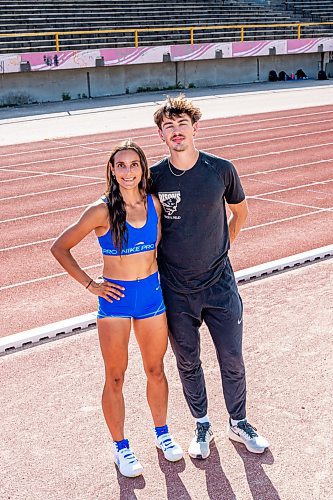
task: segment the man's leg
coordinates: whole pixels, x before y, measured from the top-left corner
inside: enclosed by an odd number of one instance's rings
[[[242,353],[243,315],[243,308],[241,299],[238,292],[231,265],[228,261],[220,281],[207,290],[206,301],[207,305],[203,311],[203,318],[207,325],[212,337],[215,346],[220,367],[225,403],[230,416],[227,431],[229,438],[244,444],[250,452],[261,453],[270,445],[266,439],[256,433],[256,429],[249,424],[246,419],[246,389],[245,370]]]
[[[203,318],[211,334],[215,347],[220,368],[224,396],[227,409],[231,418],[238,420],[245,418],[246,414],[246,389],[245,370],[242,353],[243,319],[243,306],[238,291],[234,276],[229,260],[227,260],[223,273],[219,281],[206,290],[205,308],[203,311]]]
[[[200,355],[200,337],[199,328],[202,324],[201,315],[200,294],[190,294],[189,296],[177,293],[163,285],[163,294],[166,307],[170,342],[177,361],[177,365],[183,388],[184,395],[192,415],[196,418],[203,417],[207,412],[207,397],[204,376],[201,364]]]
[[[229,316],[223,309],[213,308],[207,308],[204,312],[204,318],[213,340],[215,347],[220,368],[225,403],[229,414],[234,420],[240,420],[246,418],[246,389],[245,370],[242,353],[242,322],[238,324],[239,318],[227,317]]]
[[[208,457],[210,453],[209,443],[213,438],[213,433],[207,415],[207,397],[204,376],[201,364],[200,355],[200,339],[199,328],[202,323],[201,316],[201,311],[202,293],[198,293],[186,295],[176,293],[164,286],[163,292],[167,313],[170,342],[175,355],[185,397],[192,415],[197,419],[195,433],[187,451],[192,458],[204,459]]]

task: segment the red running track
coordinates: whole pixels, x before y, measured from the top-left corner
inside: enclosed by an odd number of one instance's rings
[[[104,170],[109,153],[114,144],[127,137],[135,138],[144,149],[151,164],[166,154],[165,146],[160,142],[154,127],[136,130],[8,146],[0,148],[0,208],[1,240],[0,247],[1,269],[0,300],[1,307],[0,336],[5,336],[13,333],[96,310],[95,298],[66,276],[48,251],[52,242],[62,230],[77,218],[85,206],[98,198],[104,189]],[[196,143],[198,148],[232,160],[240,175],[249,200],[250,215],[246,225],[230,253],[235,270],[245,268],[329,244],[333,230],[333,105],[303,109],[202,121]],[[101,257],[95,238],[91,235],[73,252],[83,266],[89,268],[92,276],[98,275],[101,268]]]

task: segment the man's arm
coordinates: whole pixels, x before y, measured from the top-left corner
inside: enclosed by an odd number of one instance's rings
[[[228,223],[230,243],[232,244],[234,242],[238,235],[247,218],[248,214],[248,207],[247,202],[248,201],[244,200],[237,204],[227,204],[231,212],[231,216],[229,218]]]

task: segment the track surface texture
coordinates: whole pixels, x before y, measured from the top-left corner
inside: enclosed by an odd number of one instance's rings
[[[111,148],[122,139],[132,137],[143,147],[151,165],[166,154],[166,149],[159,139],[154,127],[140,129],[47,140],[25,144],[2,146],[0,150],[0,209],[1,241],[0,246],[1,268],[0,301],[1,306],[0,337],[96,310],[95,297],[71,280],[67,276],[51,256],[49,249],[56,236],[66,227],[77,219],[85,207],[96,200],[104,190],[105,165]],[[331,243],[333,228],[333,105],[328,105],[252,115],[202,120],[196,143],[198,148],[224,157],[233,161],[241,177],[249,201],[250,217],[230,253],[235,271],[241,269],[323,246]],[[92,276],[99,276],[101,269],[101,258],[96,239],[91,235],[72,252]],[[153,113],[153,108],[145,112]]]
[[[270,440],[271,448],[261,455],[250,454],[243,446],[228,440],[225,431],[227,420],[214,348],[206,328],[202,328],[202,356],[209,396],[209,412],[216,438],[210,457],[204,461],[191,460],[186,453],[183,460],[175,464],[168,463],[154,445],[151,419],[145,398],[145,379],[138,348],[132,335],[129,352],[129,367],[125,383],[126,413],[126,432],[145,469],[143,478],[127,479],[120,476],[112,462],[111,441],[101,412],[100,399],[103,381],[103,366],[95,330],[29,349],[0,358],[0,373],[2,384],[0,395],[0,409],[1,469],[0,498],[15,500],[158,500],[331,500],[333,492],[331,453],[332,434],[331,417],[332,370],[331,327],[333,321],[328,277],[333,275],[333,261],[329,260],[242,286],[241,290],[245,306],[245,324],[244,353],[247,370],[248,392],[248,419]],[[193,434],[194,423],[185,404],[173,356],[169,349],[165,361],[170,390],[169,421],[173,433],[185,451]]]
[[[244,356],[247,368],[248,418],[272,444],[263,455],[251,455],[243,446],[228,440],[225,433],[227,419],[214,347],[205,326],[201,327],[202,355],[209,397],[209,412],[215,435],[211,456],[205,461],[192,460],[187,455],[177,464],[169,464],[154,446],[151,420],[145,397],[145,379],[139,351],[132,335],[129,348],[129,367],[125,382],[126,432],[144,467],[144,476],[131,480],[121,477],[112,462],[111,441],[103,418],[100,403],[104,372],[95,329],[0,357],[0,430],[1,500],[321,500],[333,499],[331,460],[332,358],[331,340],[333,328],[332,295],[333,260],[331,259],[240,286],[245,308]],[[49,247],[61,230],[78,217],[83,209],[103,192],[105,164],[111,147],[121,139],[132,135],[145,148],[151,164],[166,153],[151,125],[156,102],[164,99],[161,94],[119,98],[0,111],[0,239],[1,282],[0,287],[0,337],[95,310],[95,299],[68,278],[51,258]],[[333,159],[333,84],[310,82],[243,86],[232,89],[193,90],[187,94],[196,99],[203,112],[197,147],[233,160],[241,176],[252,214],[230,254],[236,270],[330,244],[333,227],[332,199]],[[186,452],[195,425],[185,404],[173,356],[169,348],[165,361],[170,390],[169,425]],[[93,276],[99,275],[101,259],[94,236],[89,237],[74,253]],[[128,130],[134,123],[138,130]]]

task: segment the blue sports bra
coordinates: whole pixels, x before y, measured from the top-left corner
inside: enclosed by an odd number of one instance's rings
[[[128,243],[123,246],[121,253],[121,255],[129,255],[153,250],[156,248],[156,244],[158,227],[158,218],[152,197],[149,193],[147,196],[147,217],[145,225],[140,228],[136,228],[127,222],[126,223],[128,231]],[[110,229],[102,236],[98,237],[98,241],[101,247],[103,255],[114,256],[119,256],[120,254],[118,249],[114,245],[112,238],[111,230]],[[106,197],[102,197],[103,201],[107,203]]]

